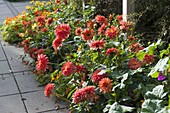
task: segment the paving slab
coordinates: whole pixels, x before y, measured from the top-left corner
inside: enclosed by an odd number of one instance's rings
[[[3,51],[0,45],[0,61],[3,60],[5,60],[6,59]]]
[[[25,110],[23,103],[22,103],[20,95],[12,95],[10,96],[0,97],[0,113],[26,113]]]
[[[36,112],[39,113],[69,113],[68,109],[59,109],[61,110],[56,110],[48,111]]]
[[[26,6],[18,6],[14,8],[16,9],[18,13],[22,14],[23,11],[26,11],[26,7],[25,9]]]
[[[16,79],[20,89],[21,93],[35,91],[41,91],[39,90],[43,91],[44,89],[44,87],[38,87],[37,82],[35,79],[35,75],[31,72],[26,72],[22,73],[14,73]]]
[[[7,56],[9,62],[13,72],[22,71],[27,70],[31,70],[31,68],[30,67],[23,64],[22,62],[22,58],[20,57],[24,54],[23,49],[24,48],[17,48],[17,47],[5,44],[3,44],[3,47]],[[5,43],[3,41],[0,43]]]
[[[22,2],[12,2],[10,3],[14,6],[12,7],[25,6],[30,5],[30,1],[26,1]]]
[[[43,91],[37,91],[39,92],[34,92],[30,93],[22,94],[24,96],[22,97],[26,99],[25,102],[26,105],[29,113],[34,113],[44,111],[52,110],[56,108],[56,107],[59,108],[57,107],[63,108],[69,105],[68,104],[68,103],[58,99],[54,96],[53,96],[49,98],[45,97],[43,93]],[[61,111],[60,113],[62,113]]]
[[[7,61],[0,61],[0,74],[7,73],[11,72],[10,71],[10,68],[9,67]]]
[[[3,78],[1,74],[0,85],[0,96],[12,94],[17,94],[18,93],[19,95],[19,92],[17,88],[16,84],[12,75],[7,75],[9,76],[5,75],[4,74]]]
[[[17,94],[18,93],[19,95],[19,92],[14,79],[12,75],[7,75],[9,76],[5,75],[0,79],[0,87],[1,85],[0,90],[0,96],[12,94]]]

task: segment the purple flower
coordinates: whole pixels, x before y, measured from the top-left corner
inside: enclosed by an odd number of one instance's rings
[[[166,76],[162,75],[162,71],[160,71],[158,77],[158,81],[162,81],[166,79]]]

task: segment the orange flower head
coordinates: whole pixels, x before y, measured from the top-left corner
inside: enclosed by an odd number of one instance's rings
[[[83,40],[88,41],[88,40],[92,40],[92,39],[94,35],[94,31],[95,30],[91,29],[86,28],[86,30],[85,28],[82,34],[82,36]]]
[[[131,58],[128,62],[128,66],[131,70],[135,70],[141,67],[142,66],[142,62],[136,58]]]
[[[95,28],[94,27],[95,22],[91,20],[87,21],[86,24],[87,28],[91,29]]]
[[[36,21],[37,21],[39,26],[41,27],[45,25],[45,18],[47,17],[43,16],[38,16],[37,18],[36,16]]]
[[[99,15],[95,16],[95,19],[101,26],[103,23],[108,24],[108,22],[107,18],[103,17],[105,16],[103,16]]]
[[[38,71],[45,72],[46,70],[47,68],[48,70],[48,66],[49,60],[48,62],[48,57],[45,57],[47,56],[43,54],[39,54],[37,59],[38,61],[36,63],[36,68]]]
[[[48,83],[45,87],[44,92],[44,96],[48,97],[49,98],[52,93],[52,91],[54,88],[55,87],[54,84],[50,83]]]
[[[105,93],[104,94],[112,91],[113,86],[112,82],[113,81],[108,78],[102,78],[99,82],[98,86],[99,86],[101,92]]]
[[[70,34],[71,29],[69,25],[67,24],[63,24],[65,23],[58,25],[57,25],[54,32],[55,32],[56,37],[64,39],[68,38]]]
[[[95,50],[104,48],[105,40],[103,39],[99,40],[97,40],[90,43],[90,48]]]
[[[131,43],[132,42],[135,40],[134,36],[130,35],[129,37],[128,35],[128,39]]]
[[[111,28],[107,28],[106,32],[105,33],[106,36],[110,38],[110,39],[115,38],[119,35],[119,29],[117,27],[113,26]]]
[[[76,28],[75,33],[77,36],[81,36],[82,30],[82,28]]]

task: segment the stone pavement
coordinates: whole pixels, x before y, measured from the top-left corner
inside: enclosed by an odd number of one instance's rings
[[[39,87],[37,86],[37,82],[35,79],[35,75],[33,75],[31,68],[22,64],[21,57],[22,54],[23,56],[23,49],[8,44],[3,41],[1,35],[0,37],[0,113],[68,113],[68,109],[67,109],[69,104],[61,100],[56,98],[55,96],[48,98],[45,97],[43,93],[44,87]],[[28,3],[30,2],[9,2],[1,0],[0,1],[0,24],[2,24],[6,17],[12,17],[22,11],[25,10],[25,6],[30,4]]]

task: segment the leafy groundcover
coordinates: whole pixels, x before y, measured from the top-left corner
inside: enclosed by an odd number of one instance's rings
[[[147,47],[139,43],[139,35],[133,35],[134,31],[133,27],[134,23],[130,21],[126,22],[122,20],[122,15],[118,15],[110,14],[109,18],[101,15],[94,15],[94,6],[89,2],[83,6],[82,10],[78,10],[76,2],[61,1],[56,0],[48,2],[30,1],[32,5],[26,7],[27,11],[12,18],[6,18],[3,25],[3,39],[10,43],[15,43],[24,48],[23,62],[27,65],[32,65],[39,85],[46,85],[44,91],[44,95],[50,98],[51,95],[56,95],[57,97],[70,102],[69,113],[121,113],[126,112],[131,113],[162,113],[169,112],[170,100],[169,101],[170,93],[170,43],[168,48],[162,48],[164,42],[160,40],[151,44]],[[29,56],[30,60],[26,60]]]

